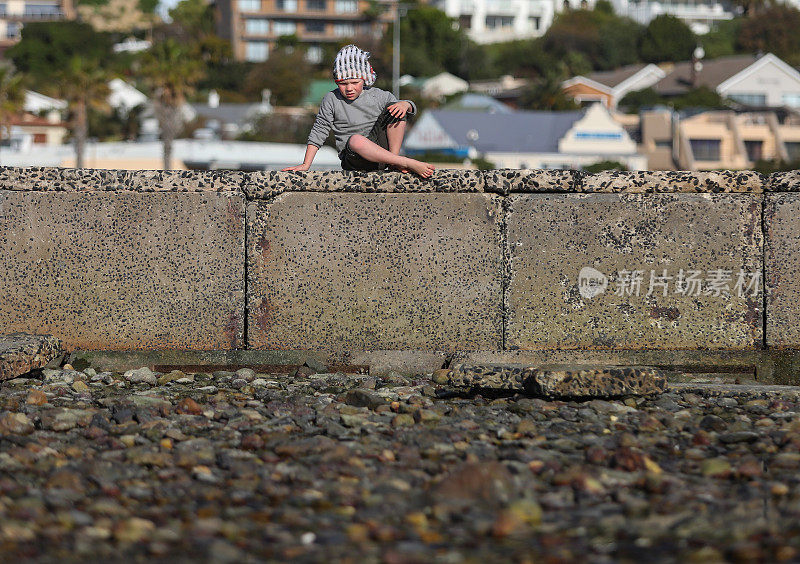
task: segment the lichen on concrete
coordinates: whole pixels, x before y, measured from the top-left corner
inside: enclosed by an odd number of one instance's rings
[[[63,352],[60,340],[54,336],[46,335],[34,335],[19,333],[8,335],[0,335],[0,381],[12,379],[45,366],[52,361],[61,357]]]

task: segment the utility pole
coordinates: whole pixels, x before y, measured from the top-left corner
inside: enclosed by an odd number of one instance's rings
[[[395,2],[395,6],[393,24],[393,70],[392,75],[393,93],[395,98],[399,99],[399,80],[400,60],[399,56],[400,50],[400,15],[401,5],[399,0]]]

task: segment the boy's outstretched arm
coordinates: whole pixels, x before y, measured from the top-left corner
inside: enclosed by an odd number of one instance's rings
[[[308,144],[306,150],[304,160],[302,164],[289,167],[282,169],[282,171],[308,171],[319,148],[316,145]]]

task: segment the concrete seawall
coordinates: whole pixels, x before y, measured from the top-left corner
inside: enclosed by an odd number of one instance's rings
[[[315,351],[355,361],[366,351],[417,351],[433,359],[454,354],[540,355],[542,351],[595,351],[598,359],[614,351],[713,351],[742,353],[800,349],[800,257],[800,171],[763,176],[750,172],[609,172],[590,175],[572,171],[440,171],[428,182],[397,173],[171,172],[0,168],[0,334],[18,331],[57,334],[70,349],[122,351],[164,350],[225,351]]]

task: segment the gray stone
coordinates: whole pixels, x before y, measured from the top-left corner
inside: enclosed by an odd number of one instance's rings
[[[244,239],[243,196],[231,193],[44,192],[0,191],[0,260],[5,266],[0,272],[0,332],[41,331],[59,335],[66,348],[110,350],[161,348],[227,349],[242,346],[244,297]]]
[[[133,383],[146,383],[150,385],[157,385],[157,377],[148,367],[142,367],[134,370],[130,370],[124,373],[124,379]]]
[[[512,195],[506,224],[510,275],[506,297],[507,325],[506,348],[527,350],[546,349],[752,349],[760,346],[762,336],[761,323],[761,208],[758,196],[739,194],[598,194],[590,195]],[[688,284],[692,270],[699,284]],[[737,287],[741,270],[743,286]],[[677,285],[682,274],[685,283]]]
[[[293,349],[349,351],[404,349],[443,350],[499,348],[501,341],[501,214],[499,197],[482,194],[295,194],[282,194],[271,203],[255,201],[248,205],[248,299],[250,347],[262,349]]]
[[[800,194],[768,194],[765,200],[764,218],[765,224],[765,238],[766,320],[766,343],[770,348],[785,349],[800,349],[800,325],[797,320],[800,315]]]
[[[52,361],[63,356],[61,341],[56,337],[45,335],[30,335],[17,333],[12,335],[0,336],[0,381],[8,380],[45,366]]]

